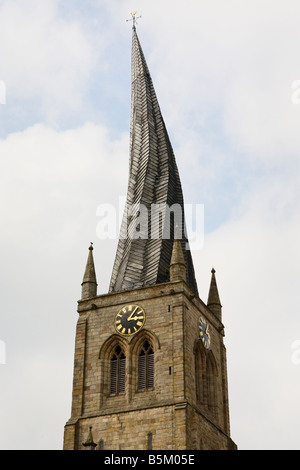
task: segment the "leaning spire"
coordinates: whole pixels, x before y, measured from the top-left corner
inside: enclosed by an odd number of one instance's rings
[[[178,225],[181,231],[182,246],[187,275],[187,283],[194,292],[198,294],[192,259],[185,231],[184,202],[181,185],[175,158],[147,64],[143,52],[136,30],[134,21],[134,26],[132,30],[132,76],[129,175],[127,196],[115,261],[111,278],[109,292],[116,292],[170,281],[169,271],[172,253],[174,236],[174,222]]]

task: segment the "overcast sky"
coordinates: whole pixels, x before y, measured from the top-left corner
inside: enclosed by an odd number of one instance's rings
[[[299,449],[300,344],[299,273],[300,207],[300,59],[300,3],[296,0],[211,0],[151,0],[80,0],[0,0],[0,180],[1,234],[0,307],[0,371],[0,449],[62,449],[64,424],[70,417],[76,312],[89,245],[93,241],[99,294],[107,293],[117,240],[100,240],[97,234],[97,209],[102,203],[118,205],[120,196],[126,196],[129,157],[131,26],[126,20],[134,8],[141,16],[137,28],[177,160],[186,203],[204,204],[204,246],[192,252],[201,299],[207,300],[211,267],[215,268],[222,305],[228,364],[231,434],[240,449]]]

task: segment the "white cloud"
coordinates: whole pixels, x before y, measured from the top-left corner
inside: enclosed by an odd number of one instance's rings
[[[299,2],[219,2],[147,2],[142,0],[135,6],[143,18],[139,21],[138,31],[178,161],[186,202],[205,203],[205,220],[216,215],[216,221],[206,233],[203,250],[193,253],[201,298],[206,302],[211,266],[215,266],[223,309],[228,357],[232,436],[241,448],[297,448],[297,413],[299,390],[299,367],[291,362],[293,341],[300,339],[297,300],[299,277],[299,172],[298,163],[300,106],[291,102],[292,82],[300,78],[297,58]],[[69,112],[89,110],[93,119],[99,112],[99,94],[89,88],[92,80],[100,94],[104,81],[123,59],[125,34],[130,37],[130,28],[125,21],[133,7],[129,1],[87,1],[84,20],[65,6],[70,15],[62,14],[62,2],[51,0],[44,2],[1,1],[0,10],[0,77],[7,85],[7,102],[0,112],[9,110],[15,119],[25,115],[29,123],[0,140],[1,271],[0,276],[2,311],[0,322],[0,340],[6,343],[6,365],[0,365],[6,385],[0,391],[5,406],[1,435],[1,448],[61,448],[63,428],[70,411],[76,305],[90,241],[95,243],[94,253],[100,293],[106,293],[115,253],[116,240],[98,241],[96,209],[100,203],[118,203],[118,195],[125,195],[127,184],[129,136],[92,121],[64,131],[37,122],[56,122],[57,117]],[[120,66],[118,78],[105,85],[110,95],[100,113],[121,113],[115,84],[124,80]],[[24,416],[15,430],[16,411]]]
[[[283,5],[280,1],[252,2],[246,4],[235,0],[227,2],[218,1],[208,2],[187,1],[183,7],[181,2],[172,2],[172,9],[169,2],[152,2],[151,6],[141,2],[140,12],[145,10],[145,21],[138,31],[151,47],[148,53],[151,70],[168,126],[176,139],[178,126],[190,132],[205,134],[216,141],[222,139],[236,151],[246,153],[248,158],[259,162],[276,158],[282,162],[288,154],[296,154],[299,147],[299,135],[297,131],[300,118],[300,108],[291,103],[291,84],[300,77],[300,68],[297,59],[300,36],[298,25],[299,3],[292,0]],[[217,135],[212,134],[217,129]]]
[[[96,50],[88,39],[83,27],[77,19],[71,21],[63,18],[60,13],[60,0],[50,0],[42,2],[35,0],[22,1],[1,1],[0,9],[1,79],[6,83],[7,95],[7,107],[16,106],[15,111],[22,115],[30,108],[31,112],[42,113],[43,119],[54,122],[62,114],[80,109],[85,98],[91,71],[95,69],[102,48],[101,41]],[[22,103],[22,107],[16,105],[17,101]]]
[[[1,390],[1,401],[2,405],[1,420],[6,425],[1,427],[0,434],[1,450],[15,450],[21,449],[30,450],[62,448],[64,422],[57,419],[60,414],[62,418],[70,406],[65,389],[71,394],[72,372],[72,362],[69,354],[64,354],[60,348],[58,355],[56,338],[52,340],[52,351],[45,353],[36,351],[31,355],[26,352],[22,358],[21,354],[15,362],[2,367],[1,374],[3,378]],[[19,416],[20,426],[16,424],[16,416]],[[68,364],[69,370],[65,369],[61,364]]]
[[[127,182],[124,178],[128,168],[128,135],[112,140],[104,127],[87,122],[81,128],[60,132],[39,124],[0,140],[1,189],[0,193],[2,224],[0,249],[2,262],[1,285],[2,313],[0,323],[1,340],[6,343],[6,364],[2,365],[3,383],[0,394],[1,403],[7,403],[2,415],[1,448],[7,449],[18,448],[37,449],[62,447],[63,426],[69,417],[70,407],[75,327],[76,323],[76,302],[80,295],[80,289],[90,241],[94,241],[98,275],[99,293],[107,291],[116,240],[105,243],[97,243],[96,230],[97,225],[96,210],[100,203],[116,202],[116,187],[125,193]],[[14,416],[18,413],[24,426],[16,429]]]
[[[15,233],[19,234],[17,228],[20,223],[24,229],[29,225],[32,217],[35,221],[47,221],[49,214],[58,218],[63,222],[67,214],[76,212],[81,218],[87,200],[93,201],[94,207],[103,200],[110,199],[114,194],[114,185],[120,185],[125,190],[127,184],[123,180],[122,173],[127,166],[126,158],[121,158],[128,153],[128,136],[124,135],[117,141],[111,141],[106,128],[89,123],[77,129],[60,132],[39,124],[27,129],[23,132],[15,133],[0,141],[1,167],[1,208],[3,216],[11,223],[6,225],[3,235],[12,228],[12,222],[15,223]],[[99,175],[103,175],[103,181],[99,182]]]
[[[203,251],[194,254],[199,284],[200,296],[206,301],[209,283],[209,271],[212,265],[215,267],[221,300],[223,307],[223,319],[225,326],[225,343],[227,347],[232,430],[232,435],[241,449],[298,449],[296,423],[299,419],[296,397],[300,390],[299,373],[299,366],[293,364],[291,344],[299,338],[300,325],[297,298],[297,286],[299,279],[300,254],[297,248],[300,233],[298,189],[288,191],[280,198],[284,177],[277,177],[275,181],[268,181],[255,187],[241,206],[239,215],[234,220],[228,220],[214,232],[206,236]]]

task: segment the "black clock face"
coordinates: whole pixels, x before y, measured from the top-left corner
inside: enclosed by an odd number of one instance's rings
[[[210,344],[210,337],[209,330],[209,326],[207,321],[201,317],[200,316],[199,323],[199,329],[200,337],[203,343],[206,348],[209,348]]]
[[[122,308],[117,314],[115,318],[115,329],[119,334],[127,336],[132,335],[138,332],[143,326],[145,322],[146,318],[145,312],[140,306],[136,305],[127,305]]]

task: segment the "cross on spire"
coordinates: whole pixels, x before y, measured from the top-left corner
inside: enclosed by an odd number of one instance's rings
[[[136,17],[136,15],[137,11],[133,11],[135,12],[130,12],[130,13],[132,17],[132,18],[125,21],[129,22],[127,21],[132,21],[133,23],[133,24],[132,28],[135,29],[135,25],[137,24],[137,21],[135,21],[143,16]]]

